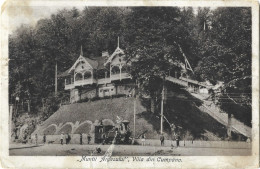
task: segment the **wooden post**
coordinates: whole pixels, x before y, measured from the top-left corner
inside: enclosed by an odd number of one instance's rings
[[[57,62],[56,60],[55,71],[55,97],[57,94]]]
[[[120,82],[121,80],[121,72],[122,66],[121,63],[119,69],[120,67]]]
[[[107,82],[107,71],[105,71],[105,86]]]
[[[163,81],[163,87],[162,92],[161,105],[161,134],[163,134],[163,123],[164,119],[163,121],[164,117],[163,112],[164,98],[164,78]]]
[[[27,102],[28,104],[28,112],[30,112],[30,102],[29,98]]]
[[[228,117],[227,130],[228,140],[230,140],[232,136],[231,135],[231,115],[232,114],[228,113]]]
[[[136,116],[135,118],[136,114],[136,97],[134,100],[134,140],[135,138],[135,130],[136,120]]]
[[[75,75],[76,77],[75,73],[75,69],[74,72],[74,84],[75,82]]]
[[[9,111],[9,133],[10,139],[11,141],[12,133],[12,120],[13,110],[13,106],[14,105],[10,104]]]

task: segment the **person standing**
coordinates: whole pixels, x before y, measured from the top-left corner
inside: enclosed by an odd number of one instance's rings
[[[90,144],[91,138],[90,134],[87,135],[88,144]]]
[[[43,142],[45,145],[46,141],[46,135],[44,133],[43,138]]]
[[[178,134],[177,133],[176,140],[176,146],[179,147],[179,140],[180,138]]]
[[[141,139],[142,142],[142,146],[145,146],[145,134],[142,134]]]
[[[71,138],[70,134],[68,134],[68,144],[70,144]]]
[[[61,141],[61,145],[63,145],[64,136],[62,132],[61,134],[60,141]]]
[[[35,134],[35,142],[37,146],[38,144],[38,136],[39,135]]]
[[[83,136],[81,132],[80,134],[80,145],[84,144],[83,143]]]
[[[164,146],[164,135],[162,133],[160,137],[161,145],[162,146]]]
[[[67,145],[68,143],[68,132],[65,136],[65,139]]]
[[[106,141],[106,136],[104,132],[102,135],[102,144],[104,145]]]

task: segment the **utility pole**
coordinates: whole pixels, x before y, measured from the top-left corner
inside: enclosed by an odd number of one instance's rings
[[[164,90],[164,84],[165,78],[163,78],[163,87],[162,91],[161,104],[161,134],[163,134],[163,125],[164,117],[163,113],[164,99],[164,92],[165,88]]]
[[[13,120],[12,122],[13,110],[13,104],[10,104],[9,109],[9,133],[10,139],[11,141],[12,133],[12,126]]]
[[[55,96],[57,96],[57,61],[56,59],[55,72]]]
[[[133,94],[134,98],[134,131],[132,144],[134,144],[134,142],[136,135],[136,131],[135,133],[136,129],[136,106],[137,94],[137,90],[136,92],[137,88],[137,84],[136,84],[135,83],[134,90],[135,90]],[[137,80],[136,82],[137,83]]]
[[[135,126],[136,124],[135,125],[136,121],[136,116],[135,118],[136,114],[136,97],[134,100],[134,140],[135,138]]]

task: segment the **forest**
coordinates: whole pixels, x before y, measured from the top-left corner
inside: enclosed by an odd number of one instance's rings
[[[176,69],[175,62],[184,62],[182,53],[186,55],[194,71],[190,76],[199,81],[210,81],[213,85],[222,80],[225,84],[219,102],[220,106],[225,110],[234,114],[242,109],[251,116],[251,82],[252,78],[251,71],[252,31],[251,8],[238,7],[234,8],[229,7],[212,9],[208,8],[174,7],[85,7],[82,11],[75,8],[61,10],[47,18],[39,20],[35,26],[22,25],[9,35],[9,104],[18,104],[22,107],[16,112],[16,116],[25,112],[40,117],[41,121],[46,119],[56,111],[63,100],[69,96],[63,89],[64,80],[58,78],[58,94],[54,95],[55,85],[55,65],[57,64],[59,75],[69,68],[79,56],[81,45],[85,57],[100,57],[102,51],[108,51],[111,55],[117,45],[117,38],[120,37],[120,46],[125,52],[128,59],[135,58],[131,72],[132,76],[139,82],[141,89],[152,97],[156,97],[157,90],[162,88],[162,82],[161,77],[170,71]]]

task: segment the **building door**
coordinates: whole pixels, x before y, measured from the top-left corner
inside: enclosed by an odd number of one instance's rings
[[[76,103],[78,100],[79,102],[79,91],[77,90],[76,89],[74,95]]]
[[[110,93],[109,89],[105,89],[104,92],[104,96],[110,96]]]

